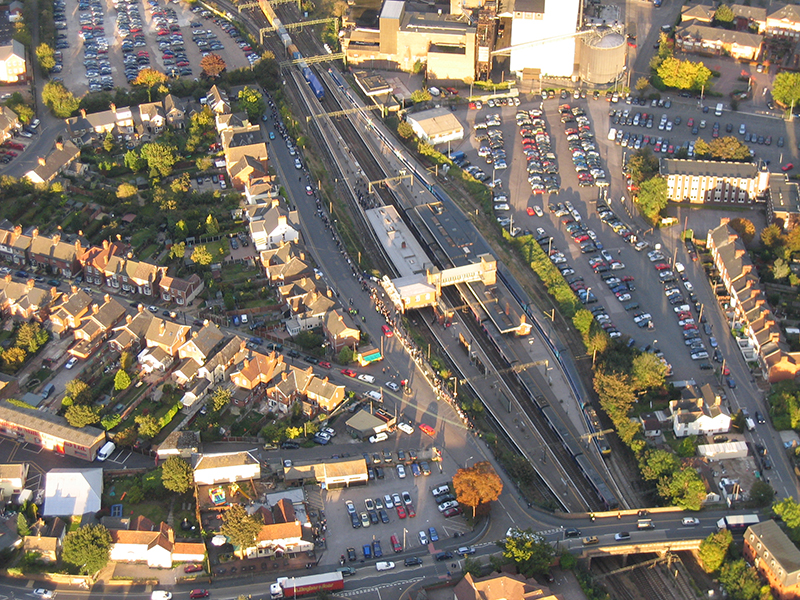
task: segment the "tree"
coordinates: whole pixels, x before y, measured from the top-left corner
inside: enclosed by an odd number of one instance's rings
[[[133,150],[131,150],[125,153],[124,159],[124,163],[127,168],[134,172],[142,171],[147,164],[147,162],[140,154]]]
[[[714,14],[714,20],[720,23],[729,25],[733,23],[734,15],[733,11],[728,5],[724,4],[720,4],[716,10]]]
[[[669,477],[680,468],[680,464],[675,454],[669,451],[661,449],[651,449],[644,452],[643,459],[640,463],[640,470],[644,480],[657,481],[664,477]]]
[[[481,576],[482,572],[482,566],[480,560],[468,556],[464,558],[464,563],[462,569],[464,574],[469,574],[476,578]]]
[[[405,121],[399,121],[397,128],[398,135],[403,139],[409,139],[413,138],[415,134],[413,129],[409,123]]]
[[[701,62],[695,62],[688,60],[682,60],[672,57],[666,57],[657,68],[657,74],[665,86],[679,89],[690,90],[699,90],[708,83],[711,76],[711,71]]]
[[[185,242],[173,243],[170,249],[169,256],[174,259],[181,259],[185,256],[186,246]]]
[[[186,193],[191,190],[191,178],[188,173],[183,173],[176,177],[171,181],[170,185],[170,189],[174,194]]]
[[[413,103],[419,103],[429,101],[432,99],[432,95],[430,93],[427,89],[418,89],[411,93],[411,99]]]
[[[214,53],[210,53],[201,59],[200,64],[201,68],[206,76],[213,79],[217,77],[228,67],[222,57]]]
[[[219,232],[219,224],[217,220],[213,215],[209,214],[206,219],[205,223],[206,233],[210,236],[216,236]]]
[[[12,347],[4,350],[3,349],[2,356],[3,363],[10,369],[14,370],[20,367],[24,362],[27,356],[27,352],[22,348],[16,347]]]
[[[694,151],[697,158],[711,158],[711,149],[709,144],[702,138],[698,138],[695,143]]]
[[[26,517],[23,512],[19,512],[17,519],[17,529],[18,535],[23,536],[27,536],[31,534],[30,526]]]
[[[771,92],[774,99],[785,107],[791,107],[800,103],[800,73],[796,72],[783,71],[775,76],[773,83]]]
[[[54,49],[47,43],[41,43],[36,48],[35,52],[37,60],[42,70],[49,73],[56,65]]]
[[[163,142],[152,142],[144,145],[141,149],[141,155],[147,162],[150,172],[150,178],[165,177],[169,175],[178,159],[175,147],[169,143]]]
[[[124,182],[118,186],[116,194],[117,198],[122,199],[127,199],[137,195],[138,191],[136,186],[130,183]]]
[[[513,531],[511,536],[497,542],[497,545],[503,549],[503,557],[514,562],[520,572],[528,578],[536,574],[542,574],[548,571],[555,552],[554,548],[542,537],[535,533],[530,529]]]
[[[230,402],[232,398],[231,391],[227,388],[221,387],[217,387],[212,394],[212,405],[214,411],[218,412],[225,408]]]
[[[756,232],[754,224],[749,219],[738,217],[730,220],[729,225],[742,239],[745,245],[749,245],[755,236],[755,232]]]
[[[589,310],[582,308],[576,312],[572,319],[573,324],[578,331],[585,340],[588,337],[594,318],[593,314]]]
[[[725,564],[721,567],[719,579],[731,600],[757,600],[761,595],[762,584],[759,575],[755,568],[748,566],[744,559],[740,559]],[[765,597],[772,598],[771,593]]]
[[[658,175],[642,183],[636,201],[643,216],[651,222],[655,222],[661,210],[667,206],[667,181]]]
[[[257,122],[266,111],[266,104],[261,93],[251,87],[246,87],[239,92],[238,97],[239,108],[247,113],[249,120],[254,123]]]
[[[114,386],[116,391],[126,390],[131,384],[131,379],[127,372],[124,369],[120,368],[117,372],[115,376]]]
[[[338,362],[343,365],[347,365],[353,362],[354,358],[354,354],[353,350],[349,347],[345,346],[338,354]]]
[[[157,420],[152,415],[149,414],[145,415],[138,415],[133,419],[138,426],[139,435],[145,438],[153,438],[158,434],[161,428]]]
[[[91,390],[87,384],[81,380],[75,379],[65,383],[65,389],[68,395],[73,399],[76,404],[86,404],[92,401]]]
[[[197,158],[195,164],[198,171],[206,171],[210,169],[213,165],[212,159],[207,156],[202,156]]]
[[[111,154],[114,149],[116,145],[114,135],[109,131],[106,135],[103,144],[103,148],[107,154]]]
[[[162,483],[166,489],[180,494],[184,494],[191,489],[193,481],[193,472],[189,464],[184,460],[177,456],[171,456],[166,460],[162,466]]]
[[[39,323],[36,322],[32,323],[23,323],[17,331],[15,346],[23,348],[30,353],[35,353],[48,341],[49,337],[47,330],[43,329]]]
[[[638,354],[632,361],[631,376],[633,384],[637,390],[645,390],[659,388],[664,385],[667,369],[656,354],[649,352]]]
[[[636,90],[641,92],[647,89],[650,84],[649,78],[645,77],[639,77],[636,82],[635,87]]]
[[[793,497],[789,497],[777,502],[773,506],[773,511],[776,515],[780,516],[788,528],[793,529],[800,527],[800,505],[795,501]]]
[[[658,174],[659,168],[659,160],[648,146],[635,151],[629,159],[627,165],[627,172],[631,179],[634,185],[639,186],[644,181],[650,179]]]
[[[782,246],[786,243],[786,236],[784,236],[779,226],[773,223],[763,229],[760,237],[762,244],[770,250],[773,251]]]
[[[80,428],[97,423],[100,419],[99,409],[95,407],[91,407],[84,404],[74,404],[66,410],[64,415],[69,424],[73,427]]]
[[[706,573],[713,573],[719,570],[725,560],[729,548],[733,541],[731,532],[726,529],[716,533],[712,533],[700,543],[698,553],[702,566]]]
[[[79,101],[61,82],[49,81],[44,86],[42,92],[42,101],[53,113],[57,118],[66,118],[71,116],[79,107]]]
[[[733,136],[725,136],[716,139],[712,139],[708,146],[708,153],[712,159],[717,160],[742,162],[751,160],[750,149],[737,138]],[[695,144],[695,152],[698,151]]]
[[[121,421],[121,415],[117,414],[109,414],[102,417],[101,421],[101,425],[107,432],[119,425]]]
[[[111,536],[105,526],[99,524],[95,525],[86,525],[67,534],[63,541],[62,548],[62,560],[74,571],[84,574],[93,575],[106,566],[109,560],[111,540]]]
[[[457,499],[461,503],[471,507],[475,516],[478,507],[485,505],[498,499],[503,489],[503,483],[501,479],[496,473],[489,462],[479,462],[470,468],[460,469],[453,475],[453,484]]]
[[[148,68],[139,71],[137,78],[132,81],[133,86],[134,85],[142,86],[147,88],[148,96],[148,102],[152,102],[152,88],[160,84],[165,83],[168,79],[167,75],[154,69]]]
[[[248,515],[245,509],[240,504],[234,504],[222,515],[223,524],[220,528],[220,532],[228,538],[241,557],[245,553],[243,552],[255,544],[256,537],[260,531],[263,524],[261,517],[254,515]]]
[[[705,486],[694,468],[687,466],[682,468],[671,476],[662,478],[657,484],[657,488],[660,495],[674,504],[686,510],[697,511],[702,508],[702,503],[706,496]]]
[[[777,258],[774,262],[772,266],[772,273],[773,277],[777,280],[783,279],[789,276],[791,272],[791,270],[787,262],[782,258]]]
[[[773,502],[775,495],[775,491],[770,484],[760,479],[757,479],[751,488],[748,498],[748,505],[754,508],[760,508],[768,506]]]
[[[212,262],[213,258],[211,254],[207,249],[206,245],[198,245],[194,247],[190,258],[193,262],[202,266],[207,266]]]

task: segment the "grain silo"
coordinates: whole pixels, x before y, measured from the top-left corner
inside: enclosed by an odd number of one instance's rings
[[[579,70],[581,79],[587,83],[598,85],[613,83],[623,74],[626,60],[626,38],[620,30],[608,27],[600,27],[580,38],[580,51]]]

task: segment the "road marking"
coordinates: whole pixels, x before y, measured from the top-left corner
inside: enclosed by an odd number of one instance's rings
[[[387,583],[374,586],[366,587],[353,590],[347,590],[346,592],[334,593],[333,596],[341,597],[345,597],[353,595],[359,595],[393,587],[407,585],[419,582],[424,580],[424,577],[411,578],[413,579],[394,581],[396,582]]]

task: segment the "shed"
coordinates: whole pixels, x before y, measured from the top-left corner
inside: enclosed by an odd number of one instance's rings
[[[378,418],[365,410],[360,410],[346,422],[346,428],[347,432],[360,438],[365,438],[373,435],[378,432],[386,430],[386,422]]]

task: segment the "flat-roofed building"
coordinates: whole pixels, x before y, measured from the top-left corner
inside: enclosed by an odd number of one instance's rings
[[[769,186],[770,174],[765,165],[748,162],[742,163],[702,160],[674,159],[662,159],[660,163],[660,174],[667,179],[667,194],[668,200],[679,202],[704,203],[732,203],[743,204],[765,200]]]
[[[294,462],[291,467],[284,468],[284,476],[286,481],[296,483],[314,480],[318,482],[323,489],[330,489],[348,487],[355,485],[365,485],[368,481],[368,474],[366,462],[363,458],[353,458],[331,459],[321,462],[304,463]]]
[[[770,177],[769,192],[767,198],[767,215],[769,223],[781,222],[783,228],[786,232],[800,224],[800,196],[797,183],[791,182],[785,174],[772,173]]]
[[[407,115],[406,120],[420,139],[434,146],[445,143],[464,139],[464,128],[453,112],[445,108],[435,108]]]
[[[92,461],[96,458],[97,453],[107,439],[104,430],[88,426],[79,429],[70,426],[64,418],[50,413],[20,407],[5,401],[0,401],[0,434],[10,437],[18,441],[32,444],[57,453]]]

